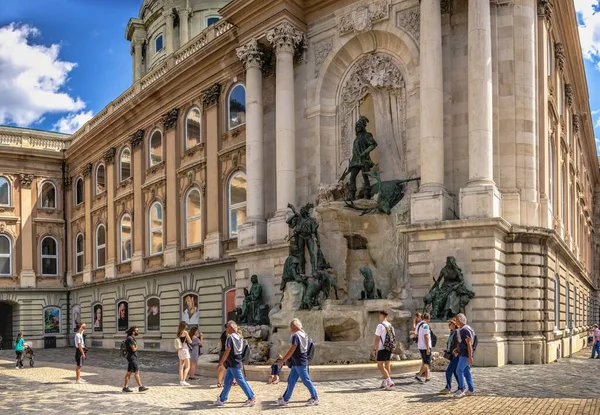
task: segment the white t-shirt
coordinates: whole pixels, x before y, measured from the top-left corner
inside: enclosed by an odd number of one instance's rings
[[[75,347],[78,348],[79,348],[79,344],[81,344],[82,348],[86,348],[85,347],[83,336],[81,333],[76,333],[75,336]]]
[[[377,326],[375,335],[379,336],[379,343],[378,350],[382,350],[384,349],[384,345],[385,337],[387,332],[386,329],[386,325],[388,330],[392,333],[394,333],[394,329],[392,325],[388,322],[384,322],[386,323],[381,323]]]
[[[432,348],[431,341],[431,334],[429,325],[423,321],[418,324],[416,328],[418,335],[418,350],[425,350],[428,348]],[[428,344],[425,341],[425,335],[429,335]]]

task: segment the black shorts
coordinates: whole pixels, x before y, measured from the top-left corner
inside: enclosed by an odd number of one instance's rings
[[[128,358],[128,367],[127,371],[131,373],[136,373],[139,371],[137,357],[132,357]]]
[[[427,355],[427,352],[428,351],[419,349],[422,359],[423,364],[431,365],[431,351],[429,355]]]
[[[83,356],[79,350],[78,349],[76,350],[75,359],[76,365],[79,367],[83,366],[83,362],[84,362]]]
[[[387,361],[391,361],[392,352],[388,350],[382,349],[377,352],[377,356],[376,360],[379,362],[383,361],[383,362]]]

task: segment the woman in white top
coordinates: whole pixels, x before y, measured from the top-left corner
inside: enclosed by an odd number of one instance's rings
[[[182,345],[182,348],[178,350],[178,355],[180,363],[179,366],[180,386],[189,386],[190,384],[186,382],[187,375],[190,369],[190,351],[189,346],[192,342],[192,341],[186,328],[187,325],[185,321],[181,321],[178,330],[177,337],[180,341]]]

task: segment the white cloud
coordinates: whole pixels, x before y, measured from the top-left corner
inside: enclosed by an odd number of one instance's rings
[[[93,111],[81,111],[77,113],[72,113],[58,120],[53,126],[54,129],[60,132],[68,134],[72,134],[85,124],[89,120],[93,117]]]
[[[583,54],[585,59],[596,63],[596,67],[600,70],[600,63],[597,62],[600,58],[600,13],[596,12],[599,7],[599,0],[574,0],[576,10],[580,18],[583,22],[579,27],[579,32]]]
[[[85,108],[85,104],[80,98],[72,96],[62,90],[67,82],[69,73],[77,64],[60,60],[59,56],[60,46],[56,44],[48,46],[33,43],[32,40],[40,35],[39,30],[31,26],[12,23],[6,26],[0,27],[0,124],[14,124],[18,126],[28,126],[37,122],[46,114],[51,113],[78,112]],[[81,113],[74,115],[73,119],[81,119]]]

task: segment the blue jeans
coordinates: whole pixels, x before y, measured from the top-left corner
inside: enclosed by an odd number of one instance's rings
[[[296,384],[299,378],[301,379],[304,385],[308,390],[310,394],[312,399],[318,399],[317,393],[315,388],[309,376],[307,366],[293,366],[290,370],[287,382],[287,387],[283,397],[284,401],[289,401],[291,397]]]
[[[239,386],[249,399],[254,399],[254,394],[250,387],[243,376],[242,369],[240,368],[228,368],[225,375],[224,384],[222,392],[219,397],[220,401],[225,402],[227,401],[229,393],[231,389],[233,380],[235,378]]]
[[[458,385],[458,382],[459,384],[458,377],[456,371],[458,364],[459,358],[453,355],[449,363],[445,373],[446,373],[446,389],[451,390],[452,378],[453,375],[456,381]]]
[[[597,354],[598,358],[600,358],[600,341],[595,344],[595,346],[593,343],[592,348],[592,353],[591,358],[595,358]]]
[[[470,391],[474,391],[473,380],[472,381],[471,370],[468,361],[468,357],[459,356],[456,371],[458,386],[459,390],[465,390],[465,378],[467,383],[468,389]]]

